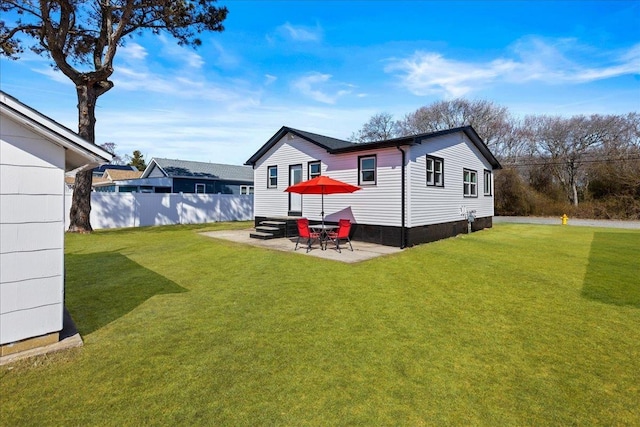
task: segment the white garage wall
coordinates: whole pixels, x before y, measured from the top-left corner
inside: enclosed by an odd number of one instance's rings
[[[50,142],[24,126],[20,125],[3,115],[0,119],[0,233],[2,237],[0,241],[0,345],[55,332],[62,330],[64,285],[63,281],[64,207],[64,181],[65,149]]]

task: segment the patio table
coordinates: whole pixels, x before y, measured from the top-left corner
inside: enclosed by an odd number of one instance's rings
[[[320,244],[322,250],[326,250],[326,242],[329,240],[328,235],[328,231],[336,230],[340,227],[338,225],[317,224],[313,225],[309,225],[309,228],[320,233]]]

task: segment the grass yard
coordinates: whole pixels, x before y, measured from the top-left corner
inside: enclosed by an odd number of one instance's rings
[[[579,425],[640,425],[640,231],[597,228],[503,224],[488,230],[415,247],[394,255],[351,265],[206,238],[199,231],[248,226],[246,222],[203,226],[173,226],[66,236],[66,303],[85,341],[85,347],[0,368],[0,425],[303,425]]]

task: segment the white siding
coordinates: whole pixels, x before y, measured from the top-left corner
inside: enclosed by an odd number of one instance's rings
[[[491,166],[464,134],[460,132],[427,140],[423,143],[410,147],[409,166],[409,176],[407,190],[409,195],[407,225],[409,227],[449,222],[464,219],[461,213],[461,209],[476,210],[476,217],[482,217],[493,216],[493,196],[485,196],[483,191],[484,175],[484,169],[491,170]],[[444,159],[444,187],[434,187],[426,185],[426,155],[432,155]],[[478,179],[477,186],[477,197],[471,198],[463,197],[463,170],[465,169],[476,170]]]
[[[22,310],[13,311],[2,314],[2,321],[0,324],[0,336],[2,336],[2,343],[9,343],[62,330],[62,303],[58,304],[48,304],[41,306],[37,306]],[[42,285],[42,289],[50,288],[50,285]],[[29,295],[24,295],[23,298],[28,298],[36,293]]]
[[[60,146],[50,142],[26,127],[16,123],[2,115],[0,119],[0,232],[2,236],[0,248],[0,345],[61,330],[63,309],[64,183],[65,150]]]
[[[308,162],[321,160],[322,174],[358,186],[358,156],[377,155],[377,182],[375,186],[363,186],[362,190],[349,194],[324,195],[324,206],[325,218],[331,222],[345,217],[358,224],[401,226],[400,208],[401,202],[401,153],[395,148],[334,155],[330,155],[327,151],[303,139],[296,137],[290,140],[287,134],[256,162],[254,173],[254,210],[256,216],[286,216],[288,212],[288,194],[284,191],[289,185],[289,165],[303,164],[303,180],[308,180]],[[312,220],[321,220],[322,197],[318,195],[304,195],[302,202],[302,215]],[[267,188],[267,170],[269,166],[278,166],[278,188]]]

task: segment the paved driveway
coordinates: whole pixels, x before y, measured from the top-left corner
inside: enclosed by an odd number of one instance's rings
[[[640,229],[640,221],[605,220],[577,219],[569,218],[567,225],[587,226],[611,228]],[[505,216],[495,216],[493,219],[493,223],[525,223],[536,224],[561,225],[561,217],[527,217]]]

